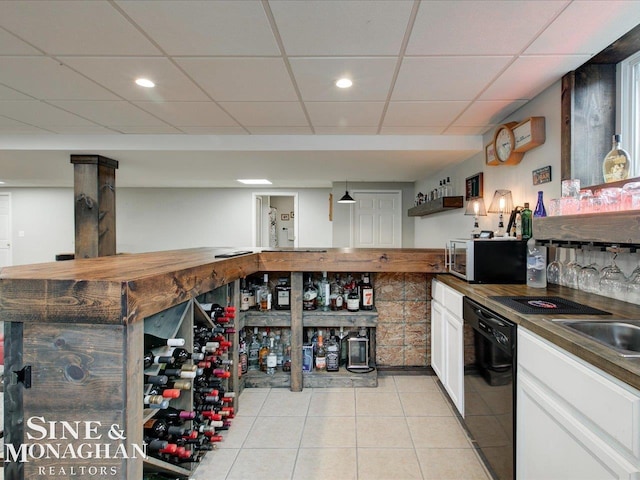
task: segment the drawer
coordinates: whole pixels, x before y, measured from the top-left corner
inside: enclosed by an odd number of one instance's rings
[[[448,310],[455,316],[459,319],[462,319],[463,315],[463,301],[464,295],[457,291],[445,285],[444,286],[444,307]]]
[[[526,372],[536,378],[550,396],[557,399],[571,411],[572,415],[591,430],[602,432],[609,436],[635,457],[640,459],[640,392],[612,377],[560,348],[522,328],[518,328],[518,367],[520,372]]]

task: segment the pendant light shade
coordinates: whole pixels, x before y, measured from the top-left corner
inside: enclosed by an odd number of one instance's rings
[[[349,195],[348,188],[348,182],[345,182],[346,190],[345,189],[345,194],[339,199],[337,203],[346,204],[351,204],[356,203],[355,199],[354,199]]]

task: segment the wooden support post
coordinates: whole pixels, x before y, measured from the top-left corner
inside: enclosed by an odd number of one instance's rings
[[[298,392],[303,390],[302,365],[303,327],[302,317],[303,307],[302,303],[303,281],[303,273],[299,272],[292,272],[291,275],[291,368],[291,380],[290,387],[291,391]]]
[[[71,162],[74,166],[75,255],[75,259],[114,255],[116,254],[116,226],[115,203],[115,171],[118,167],[118,161],[98,155],[71,155]]]

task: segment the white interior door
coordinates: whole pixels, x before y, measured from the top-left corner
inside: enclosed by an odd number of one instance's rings
[[[353,247],[358,248],[402,248],[402,228],[401,191],[373,192],[353,192],[355,203],[353,213]]]
[[[0,268],[12,265],[11,240],[11,198],[10,193],[0,193]]]

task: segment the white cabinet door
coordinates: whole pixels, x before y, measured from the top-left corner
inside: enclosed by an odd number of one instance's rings
[[[444,319],[442,306],[437,301],[432,301],[431,306],[431,365],[439,379],[443,384],[447,381],[444,376]]]
[[[603,372],[519,326],[518,331],[517,425],[517,440],[516,467],[518,480],[539,479],[619,479],[636,480],[640,478],[640,458],[637,451],[640,438],[640,392],[608,376]]]
[[[464,366],[463,323],[462,319],[455,316],[445,309],[444,314],[445,342],[445,362],[446,367],[445,372],[446,381],[445,386],[453,402],[456,406],[460,414],[464,416]]]

